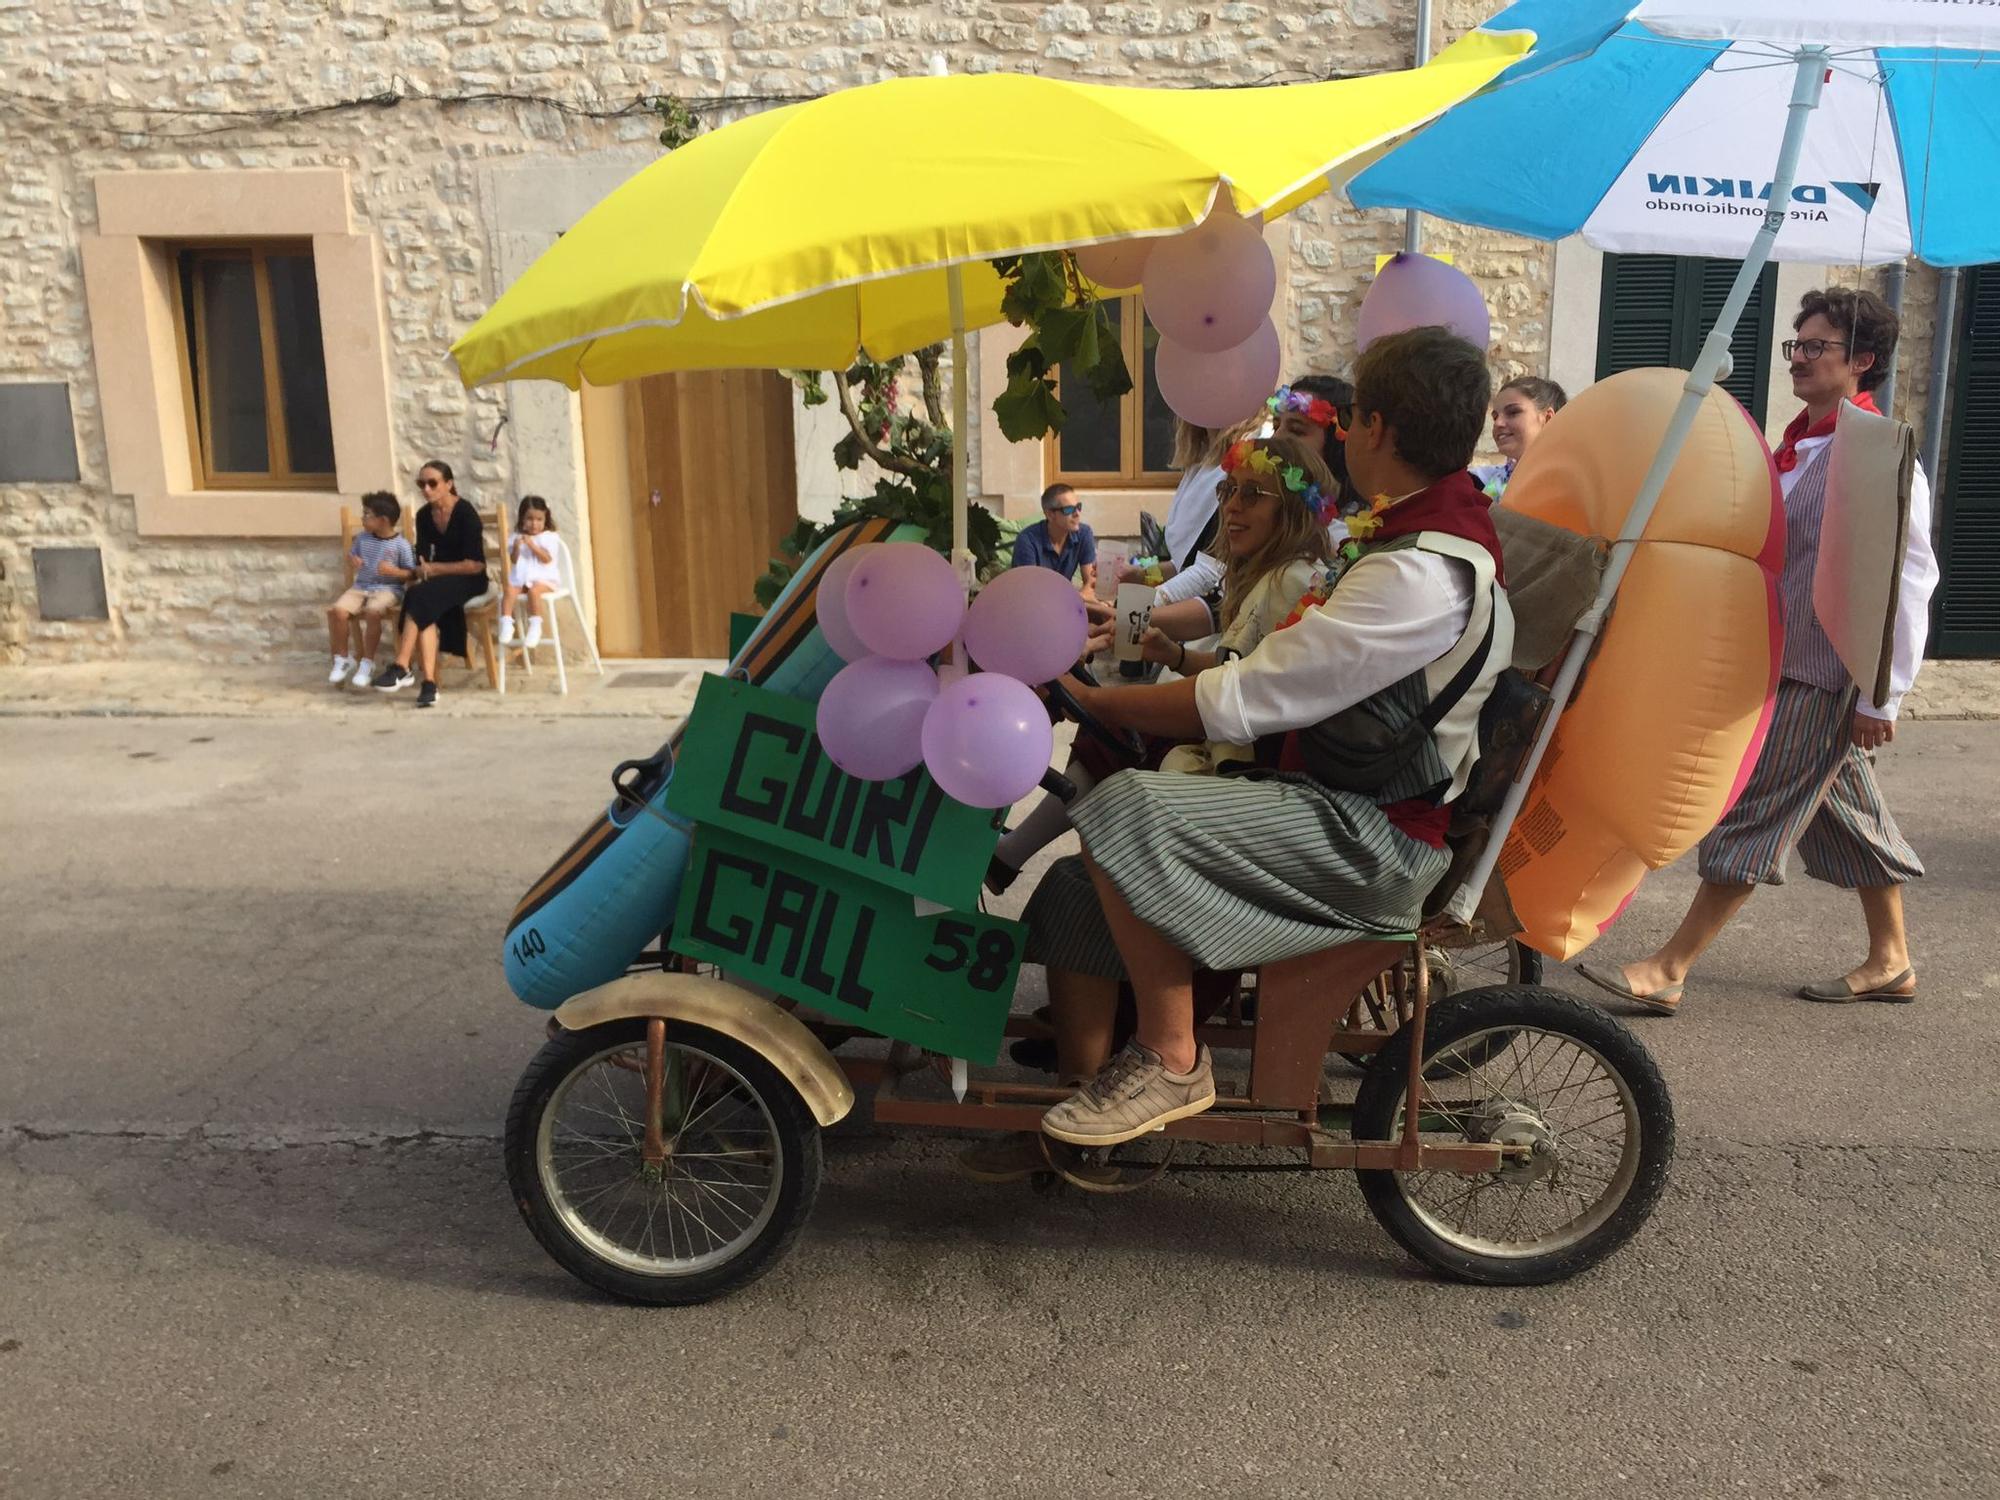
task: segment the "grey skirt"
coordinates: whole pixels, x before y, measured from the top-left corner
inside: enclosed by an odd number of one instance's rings
[[[1448,867],[1448,853],[1408,837],[1389,823],[1372,799],[1330,790],[1305,776],[1220,777],[1169,772],[1126,771],[1107,780],[1069,810],[1086,848],[1140,917],[1204,968],[1223,970],[1251,967],[1361,939],[1408,935],[1420,922],[1423,900]],[[1053,865],[1028,903],[1029,961],[1112,979],[1126,977],[1093,885],[1079,857]]]

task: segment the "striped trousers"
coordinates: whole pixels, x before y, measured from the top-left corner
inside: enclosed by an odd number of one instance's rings
[[[1902,834],[1882,798],[1869,758],[1852,745],[1850,733],[1856,693],[1832,691],[1788,678],[1780,678],[1770,731],[1741,798],[1699,845],[1698,870],[1705,882],[1726,885],[1784,884],[1786,858],[1796,844],[1808,876],[1843,889],[1899,885],[1924,875],[1923,863]]]

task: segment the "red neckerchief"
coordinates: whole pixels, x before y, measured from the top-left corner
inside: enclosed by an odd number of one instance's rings
[[[1803,411],[1786,427],[1782,443],[1772,456],[1777,472],[1788,473],[1798,464],[1797,443],[1806,440],[1829,436],[1835,432],[1839,411],[1837,404],[1833,411],[1817,422],[1811,422],[1807,411]],[[1850,398],[1857,407],[1868,412],[1880,414],[1871,393],[1864,391]]]

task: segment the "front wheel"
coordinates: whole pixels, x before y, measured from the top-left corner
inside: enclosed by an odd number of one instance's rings
[[[1463,1281],[1529,1286],[1563,1279],[1598,1263],[1638,1232],[1663,1192],[1675,1142],[1671,1099],[1657,1065],[1627,1026],[1601,1010],[1548,990],[1510,985],[1457,994],[1427,1010],[1424,1045],[1424,1101],[1418,1129],[1426,1143],[1501,1142],[1517,1151],[1489,1173],[1357,1171],[1358,1182],[1373,1214],[1399,1243],[1432,1268]],[[1369,1068],[1355,1102],[1352,1127],[1355,1140],[1397,1141],[1404,1127],[1410,1031],[1399,1029]]]
[[[794,1087],[758,1052],[709,1028],[669,1021],[666,1030],[662,1123],[668,1157],[658,1166],[644,1162],[646,1020],[632,1019],[559,1034],[530,1062],[515,1091],[506,1124],[505,1159],[510,1188],[529,1229],[553,1258],[580,1280],[617,1298],[649,1304],[688,1304],[710,1300],[745,1285],[770,1268],[799,1236],[816,1198],[823,1167],[818,1125]]]

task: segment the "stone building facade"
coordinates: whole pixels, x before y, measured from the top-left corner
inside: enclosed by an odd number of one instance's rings
[[[680,95],[712,125],[769,103],[923,70],[936,53],[955,71],[1015,70],[1167,87],[1294,80],[1408,65],[1414,6],[1394,3],[1012,4],[975,0],[262,0],[0,0],[0,383],[61,387],[73,428],[75,477],[13,479],[0,453],[0,664],[127,656],[236,660],[321,649],[320,610],[336,587],[338,514],[364,490],[389,487],[413,503],[410,475],[428,457],[449,460],[474,498],[549,494],[589,583],[591,540],[577,399],[554,386],[461,389],[446,349],[567,222],[658,153],[658,119],[629,102],[644,94]],[[310,242],[317,270],[336,473],[317,491],[205,491],[191,462],[174,322],[171,246],[258,239]],[[1379,255],[1401,244],[1400,218],[1360,214],[1324,195],[1278,226],[1287,371],[1341,371],[1352,362],[1352,313]],[[1489,293],[1496,369],[1506,374],[1582,368],[1595,333],[1583,290],[1566,300],[1556,282],[1566,264],[1578,290],[1594,276],[1590,253],[1436,225],[1432,235]],[[37,587],[37,554],[97,549],[106,618],[51,618]],[[974,485],[1006,509],[1039,488],[1039,454],[1005,453],[989,420],[973,438]],[[804,508],[830,506],[838,486],[822,418],[801,412],[797,437]],[[1440,45],[1493,7],[1447,0],[1438,7]],[[1921,402],[1925,339],[1913,328],[1901,391]],[[1100,530],[1137,510],[1137,497],[1105,496]],[[990,375],[1000,355],[992,337],[977,362]],[[1922,306],[1928,272],[1911,276],[1912,305]]]

